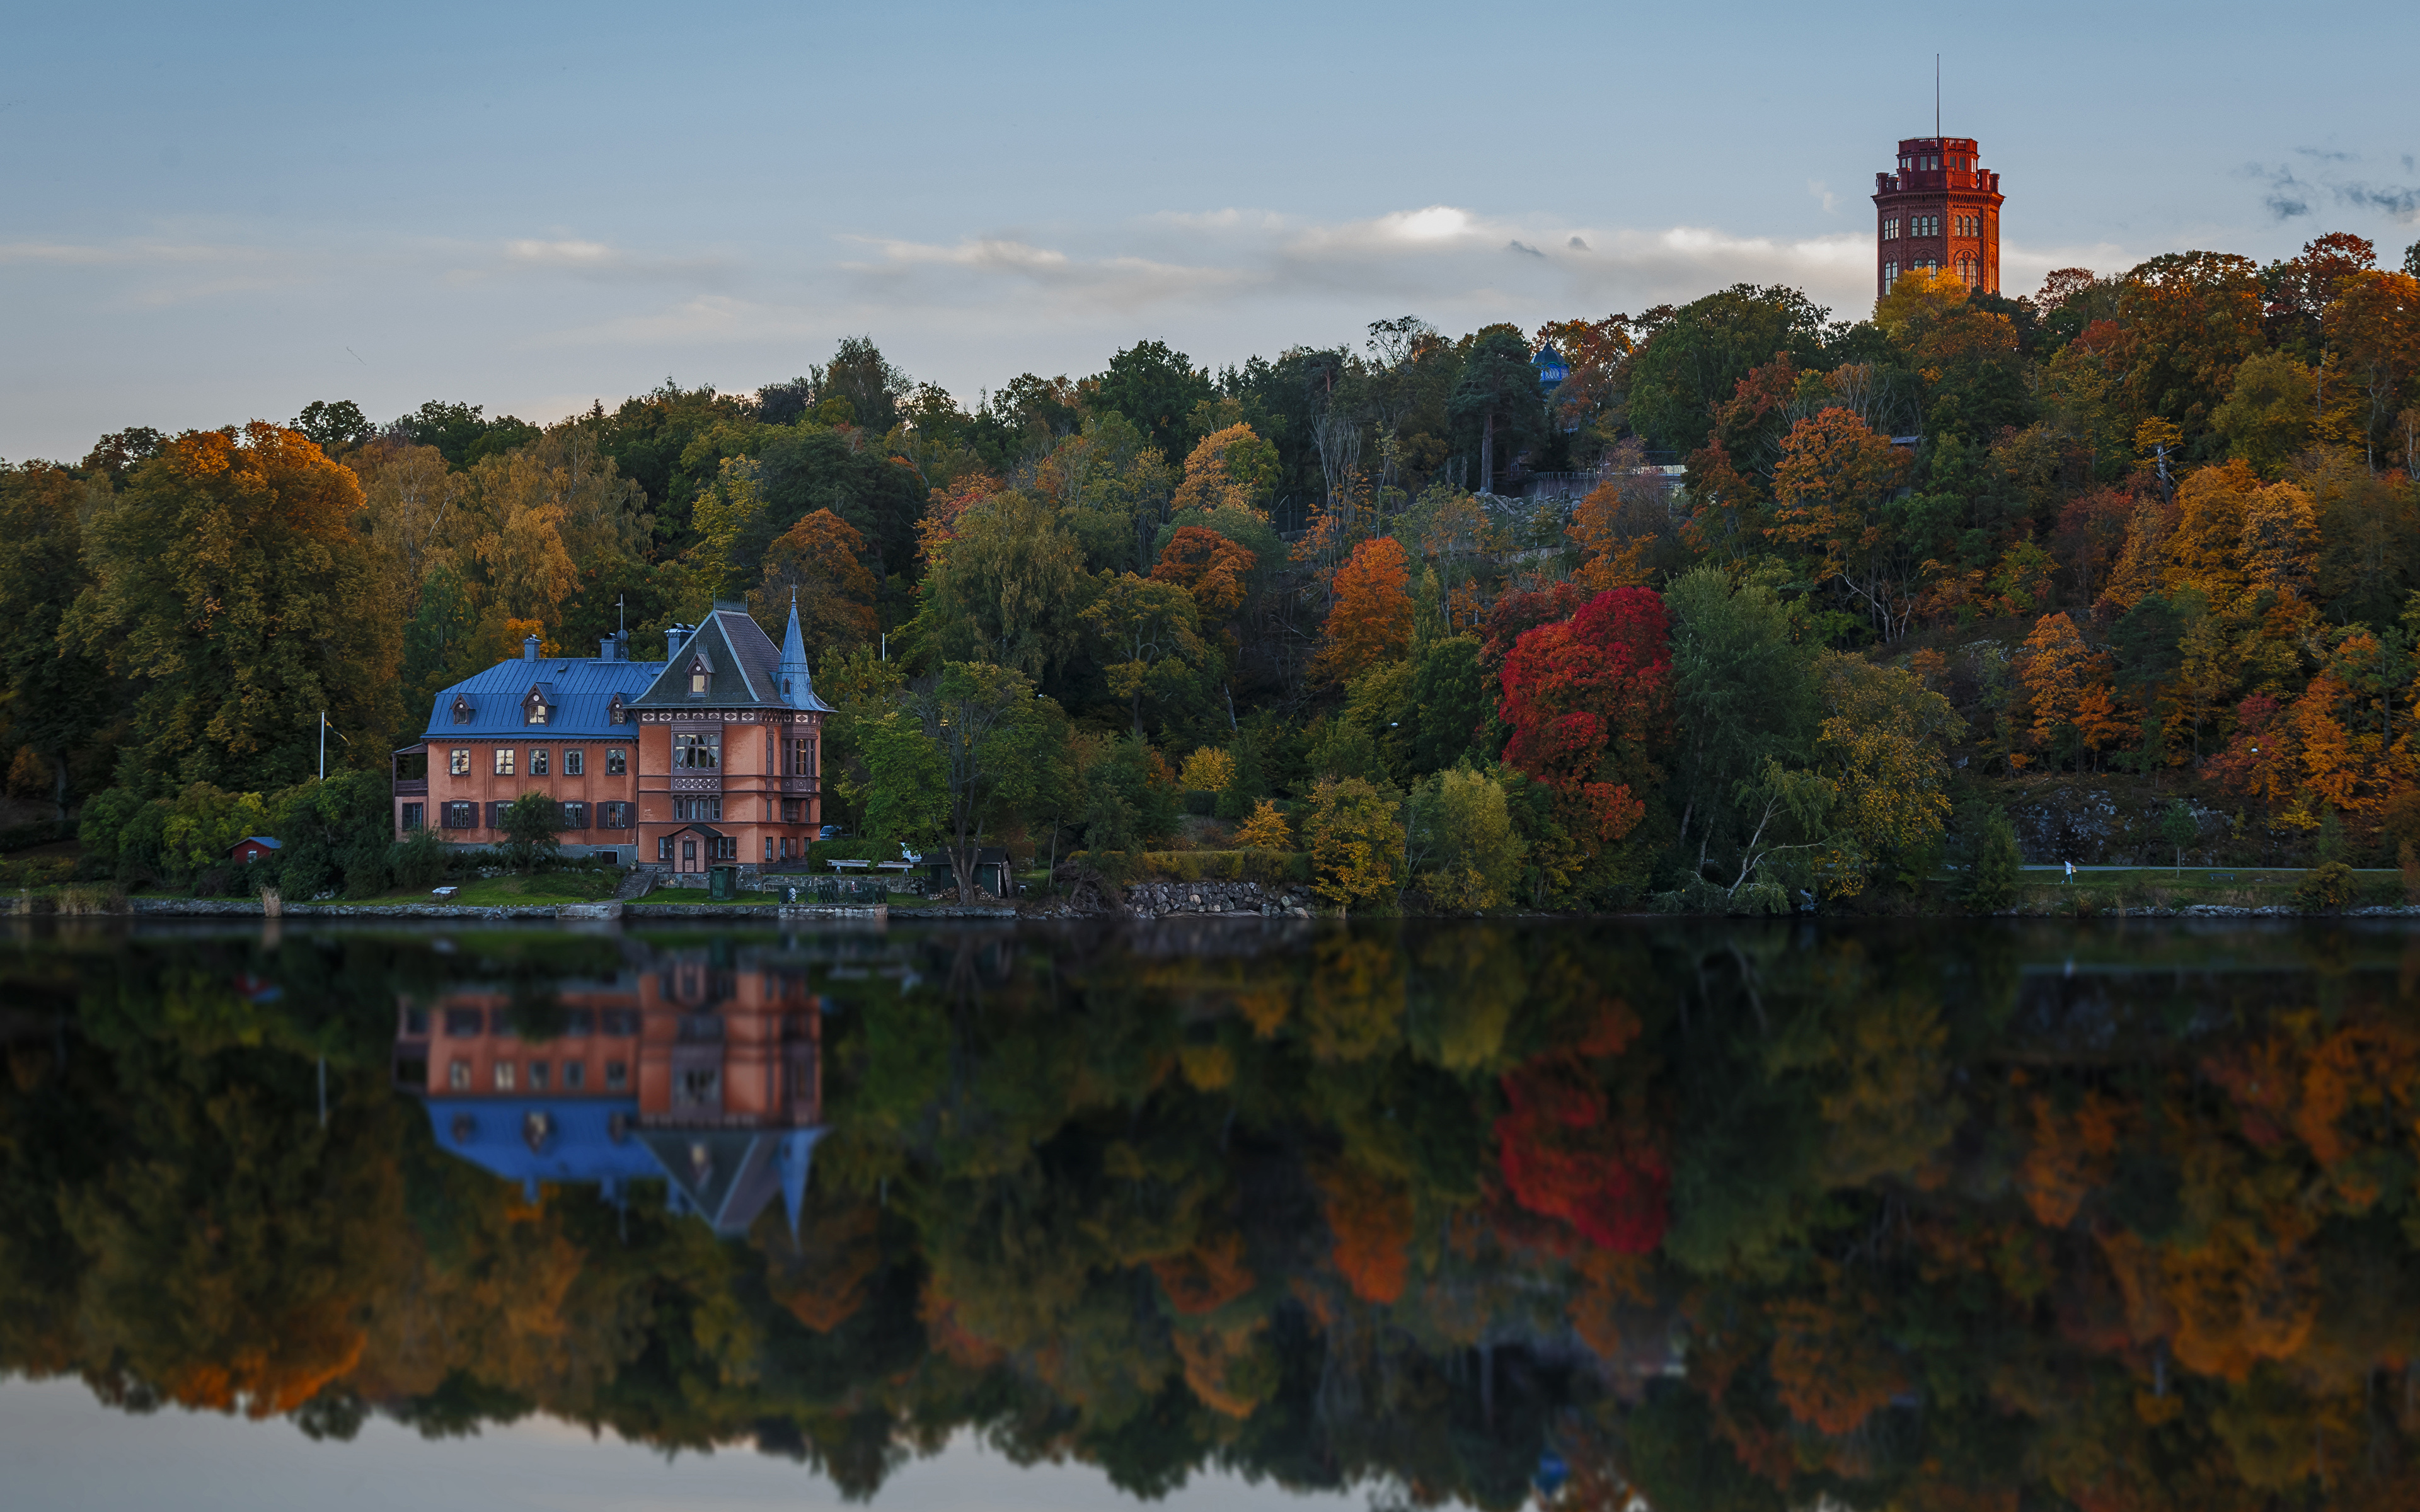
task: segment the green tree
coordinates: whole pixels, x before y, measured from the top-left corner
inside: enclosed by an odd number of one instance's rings
[[[2199,834],[2199,822],[2191,805],[2181,796],[2171,800],[2163,812],[2160,828],[2163,838],[2175,848],[2175,869],[2180,873],[2182,849],[2197,841]]]
[[[1971,843],[1967,873],[1959,889],[1962,902],[1974,913],[2000,913],[2011,908],[2016,903],[2023,861],[2014,827],[2005,812],[1993,807],[1983,816]]]
[[[1514,435],[1527,435],[1543,417],[1544,397],[1526,338],[1518,328],[1498,324],[1485,328],[1474,339],[1450,399],[1450,411],[1455,420],[1476,424],[1480,445],[1476,492],[1492,493],[1495,476],[1495,442],[1499,420],[1511,423]]]
[[[2204,451],[2211,418],[2233,388],[2240,363],[2264,347],[2261,327],[2261,285],[2257,265],[2240,255],[2197,252],[2160,255],[2126,273],[2119,303],[2126,390],[2136,415],[2164,419],[2181,428],[2191,448]]]
[[[1653,332],[1629,365],[1629,415],[1631,426],[1659,446],[1685,455],[1704,444],[1716,406],[1732,398],[1739,383],[1753,370],[1786,353],[1800,369],[1819,366],[1827,313],[1797,290],[1740,285],[1685,304]]]
[[[1191,594],[1175,584],[1128,574],[1100,574],[1093,602],[1082,615],[1097,660],[1101,663],[1111,695],[1127,702],[1134,734],[1142,735],[1145,700],[1163,709],[1182,711],[1197,702],[1218,669],[1218,653],[1199,635],[1199,610]]]
[[[965,510],[922,586],[923,601],[913,627],[913,644],[943,659],[987,662],[1037,680],[1047,677],[1078,648],[1094,586],[1084,571],[1082,550],[1048,504],[1012,491],[993,496]]]
[[[943,826],[951,841],[954,874],[963,899],[973,896],[975,850],[990,821],[1034,798],[1064,760],[1064,720],[1056,703],[1038,695],[1032,679],[1014,670],[983,663],[949,662],[938,673],[911,687],[905,706],[940,755],[946,801]]]
[[[866,773],[862,801],[862,829],[867,839],[886,842],[915,842],[940,836],[950,810],[949,771],[940,746],[926,734],[920,721],[895,708],[856,720],[854,740]]]
[[[1095,405],[1117,412],[1143,430],[1170,466],[1180,464],[1187,452],[1186,427],[1198,404],[1217,396],[1206,369],[1192,368],[1189,358],[1158,340],[1141,342],[1114,355],[1107,370],[1092,378]]]
[[[498,822],[506,841],[498,850],[508,865],[523,874],[534,873],[556,860],[559,850],[557,836],[562,821],[560,807],[549,794],[534,791],[524,793],[502,809]]]
[[[32,464],[0,470],[0,540],[8,544],[0,556],[0,712],[10,747],[29,747],[47,764],[56,818],[68,817],[70,757],[95,739],[117,699],[101,658],[59,633],[76,599],[91,583],[84,563],[84,532],[78,516],[86,489],[63,470]]]
[[[1481,642],[1474,636],[1454,636],[1431,642],[1418,656],[1413,676],[1412,698],[1417,722],[1412,742],[1412,770],[1423,774],[1444,770],[1467,755],[1492,756],[1493,730],[1488,698],[1479,657]]]
[[[1679,745],[1672,793],[1681,805],[1678,838],[1688,865],[1698,872],[1726,856],[1745,832],[1747,807],[1741,795],[1771,762],[1804,763],[1819,720],[1813,653],[1797,642],[1792,609],[1768,585],[1752,580],[1734,586],[1721,569],[1703,565],[1675,579],[1663,595],[1675,622],[1671,640],[1674,708]]]

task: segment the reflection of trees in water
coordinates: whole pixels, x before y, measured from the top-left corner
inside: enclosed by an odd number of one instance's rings
[[[345,1436],[375,1411],[439,1435],[537,1410],[672,1447],[752,1442],[869,1495],[903,1458],[973,1426],[1021,1462],[1075,1455],[1141,1493],[1221,1464],[1308,1488],[1381,1482],[1393,1499],[1514,1505],[1550,1447],[1571,1466],[1575,1505],[1645,1493],[1658,1507],[2392,1504],[2412,1504],[2420,1045],[2409,1017],[2420,960],[2401,939],[2357,931],[2098,931],[1917,926],[1470,925],[1406,931],[1233,924],[1171,933],[706,938],[320,934],[35,941],[1,964],[9,1080],[0,1087],[0,1365],[33,1373],[82,1372],[111,1400],[290,1413],[309,1432]],[[538,1203],[440,1150],[386,1078],[395,1002],[504,993],[525,1035],[544,1034],[558,987],[693,966],[705,976],[801,971],[826,995],[829,1119],[796,1241],[777,1205],[742,1244],[656,1210],[549,1189]],[[326,1054],[336,1097],[322,1132],[311,1069]]]

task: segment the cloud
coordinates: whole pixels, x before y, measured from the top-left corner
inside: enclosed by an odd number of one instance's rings
[[[549,266],[597,267],[622,260],[613,248],[598,242],[572,239],[552,240],[534,239],[516,239],[505,242],[507,259],[519,262]]]
[[[730,257],[706,254],[672,257],[640,255],[609,243],[566,235],[507,239],[498,251],[493,244],[447,243],[444,255],[458,261],[443,276],[454,285],[476,285],[502,278],[563,277],[611,283],[668,282],[704,287],[723,287],[736,271]]]
[[[2265,185],[2262,202],[2273,221],[2280,223],[2314,214],[2316,205],[2327,200],[2343,209],[2379,213],[2407,224],[2420,220],[2420,185],[2380,183],[2338,176],[2323,168],[2315,180],[2302,178],[2290,165],[2253,162],[2238,170],[2238,176]],[[2304,147],[2294,149],[2296,154],[2324,164],[2359,162],[2358,153]],[[2398,158],[2407,173],[2413,171],[2413,158],[2407,154]]]
[[[1551,224],[1534,219],[1492,217],[1459,206],[1432,205],[1328,222],[1245,208],[1154,216],[1094,239],[1057,239],[1007,231],[943,244],[860,235],[845,239],[865,254],[841,262],[859,303],[960,308],[971,319],[990,321],[1008,309],[1030,319],[1035,300],[1055,319],[1130,319],[1146,313],[1313,304],[1388,314],[1417,307],[1439,321],[1520,319],[1593,309],[1641,308],[1739,282],[1794,284],[1845,308],[1870,301],[1871,245],[1861,232],[1798,239],[1744,237],[1708,226],[1646,230]]]
[[[1823,210],[1827,214],[1836,213],[1840,201],[1839,196],[1829,190],[1824,180],[1817,179],[1808,179],[1807,186],[1809,193],[1818,200]]]

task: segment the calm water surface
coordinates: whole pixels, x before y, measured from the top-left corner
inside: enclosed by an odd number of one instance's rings
[[[1193,1504],[1705,1508],[2238,1508],[2420,1505],[2420,939],[2391,924],[1201,924],[1132,932],[26,929],[0,938],[0,1451],[12,1505],[671,1504],[1098,1505],[1167,1495]]]

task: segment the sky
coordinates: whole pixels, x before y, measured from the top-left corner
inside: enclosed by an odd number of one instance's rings
[[[535,1417],[467,1437],[425,1441],[411,1428],[372,1416],[352,1442],[314,1442],[284,1418],[265,1421],[170,1408],[139,1416],[103,1406],[80,1380],[0,1380],[0,1454],[13,1512],[113,1512],[131,1507],[173,1507],[184,1512],[376,1512],[462,1507],[535,1512],[839,1511],[848,1504],[827,1478],[799,1463],[740,1448],[675,1457],[555,1420]],[[1021,1468],[962,1433],[935,1456],[909,1460],[886,1482],[873,1505],[885,1512],[1136,1512],[1147,1504],[1120,1492],[1096,1467],[1073,1463]],[[1368,1492],[1295,1494],[1268,1482],[1209,1472],[1151,1506],[1173,1512],[1365,1512]]]
[[[2156,253],[2204,247],[2271,260],[2330,230],[2370,237],[2390,267],[2420,235],[2420,119],[2408,96],[2420,8],[2055,4],[1916,17],[1904,7],[1531,5],[891,6],[42,6],[9,0],[0,57],[0,459],[79,458],[101,432],[291,419],[310,400],[351,399],[380,422],[438,397],[542,422],[674,381],[738,392],[805,372],[847,334],[871,334],[897,365],[971,402],[1020,373],[1086,375],[1138,340],[1161,338],[1213,369],[1298,345],[1358,344],[1371,321],[1414,313],[1450,332],[1646,309],[1742,281],[1796,284],[1846,318],[1870,307],[1873,180],[1902,137],[1933,134],[1933,54],[1942,54],[1944,131],[1980,139],[1982,164],[2004,174],[2004,287],[2020,293],[2055,266],[2117,271]]]

